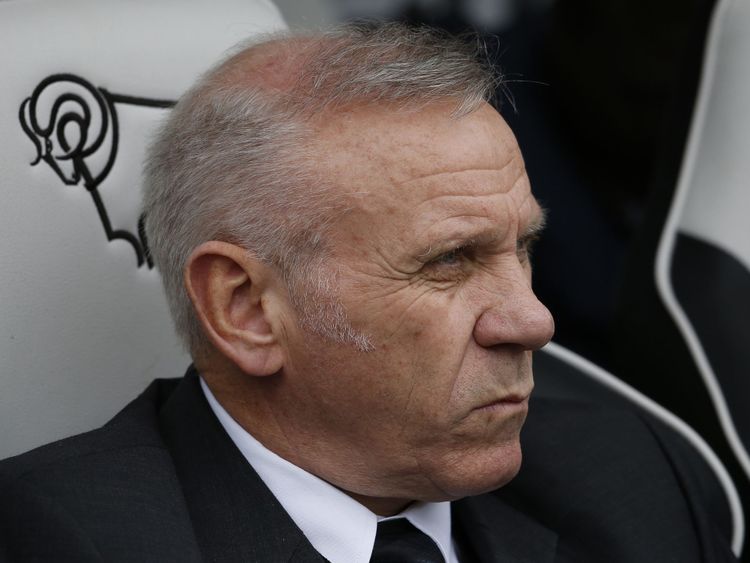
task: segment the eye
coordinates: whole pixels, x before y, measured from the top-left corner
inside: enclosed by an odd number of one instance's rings
[[[466,263],[472,248],[461,246],[445,252],[426,262],[423,267],[423,272],[431,279],[438,281],[456,281],[461,278],[466,274]]]
[[[461,262],[465,255],[466,247],[458,247],[442,254],[431,260],[427,263],[428,265],[445,266],[457,265]]]

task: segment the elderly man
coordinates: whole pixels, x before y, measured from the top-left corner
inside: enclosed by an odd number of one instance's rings
[[[580,562],[585,561],[731,561],[727,545],[705,517],[653,429],[631,413],[605,413],[586,403],[540,402],[536,422],[527,431],[531,461],[516,486],[506,486],[521,468],[521,432],[533,387],[531,353],[552,338],[553,319],[531,290],[530,246],[544,225],[544,213],[531,194],[520,151],[508,126],[488,102],[499,82],[467,46],[430,31],[388,26],[342,28],[326,34],[276,36],[239,51],[202,78],[179,102],[150,150],[144,197],[148,236],[178,330],[195,362],[183,380],[159,380],[104,428],[6,461],[0,471],[0,557],[12,561],[408,561]]]

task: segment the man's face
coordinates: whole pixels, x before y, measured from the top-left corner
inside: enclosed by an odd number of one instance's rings
[[[532,389],[531,351],[545,344],[553,333],[553,318],[531,291],[527,244],[542,224],[541,211],[531,193],[518,145],[503,119],[486,104],[477,111],[460,119],[449,118],[449,106],[436,106],[409,116],[382,110],[361,110],[344,114],[321,126],[315,150],[320,168],[343,193],[349,210],[335,224],[330,265],[338,270],[338,296],[353,328],[369,337],[375,349],[365,352],[312,335],[292,323],[287,328],[287,361],[284,369],[286,405],[276,414],[295,453],[293,461],[343,489],[360,495],[398,499],[449,500],[502,486],[517,473],[521,459],[519,433],[527,412],[527,398]]]

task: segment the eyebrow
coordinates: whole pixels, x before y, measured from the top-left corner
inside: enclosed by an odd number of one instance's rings
[[[536,216],[521,234],[518,238],[520,240],[525,240],[538,238],[546,227],[548,213],[546,209],[542,207],[539,207],[539,211]]]
[[[415,256],[421,261],[427,261],[432,257],[433,253],[437,253],[445,251],[444,247],[449,245],[455,247],[467,246],[466,247],[478,246],[491,243],[499,238],[496,232],[487,230],[483,230],[472,234],[458,235],[440,240],[436,241],[425,247]],[[517,238],[518,241],[528,241],[536,239],[540,236],[546,225],[547,212],[544,208],[539,207],[538,212],[525,229]]]

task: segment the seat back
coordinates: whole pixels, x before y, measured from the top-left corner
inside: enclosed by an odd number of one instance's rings
[[[0,459],[46,442],[100,425],[154,378],[180,376],[190,360],[174,336],[158,275],[151,264],[139,219],[141,164],[148,139],[171,105],[199,75],[239,41],[251,35],[285,27],[278,10],[267,0],[160,0],[156,1],[92,0],[12,0],[0,2],[0,66],[3,70],[3,85],[0,89],[0,176],[2,184],[0,264]]]
[[[703,380],[727,441],[745,474],[750,480],[750,345],[750,187],[750,151],[746,143],[750,132],[750,114],[746,108],[750,95],[750,78],[748,60],[750,53],[750,2],[723,0],[716,7],[709,32],[701,82],[687,146],[670,212],[663,229],[657,255],[655,276],[659,294],[688,348]]]

